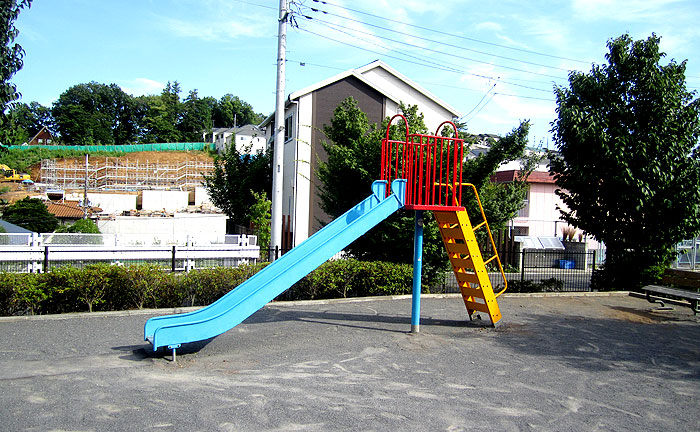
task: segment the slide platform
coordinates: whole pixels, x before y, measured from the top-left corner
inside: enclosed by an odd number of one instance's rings
[[[372,186],[373,194],[319,231],[212,304],[194,312],[150,318],[144,326],[144,338],[152,344],[154,352],[160,347],[179,348],[181,344],[208,339],[223,333],[236,326],[323,263],[399,209],[404,206],[406,181],[401,179],[392,181],[391,192],[387,197],[387,181],[375,181]]]

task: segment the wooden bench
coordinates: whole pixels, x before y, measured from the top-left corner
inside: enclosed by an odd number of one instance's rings
[[[647,285],[642,288],[646,295],[646,299],[652,303],[660,303],[662,308],[666,308],[665,304],[669,299],[691,308],[696,316],[700,311],[700,292],[697,291],[700,287],[700,272],[672,269],[666,269],[661,281],[662,285]]]

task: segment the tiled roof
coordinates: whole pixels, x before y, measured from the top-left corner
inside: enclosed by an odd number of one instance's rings
[[[495,173],[491,178],[492,182],[499,183],[512,182],[517,179],[520,172],[517,170],[509,170],[505,171],[500,171]],[[528,176],[527,181],[529,183],[555,183],[554,179],[548,172],[534,171]]]
[[[78,201],[51,201],[46,203],[48,211],[58,218],[75,219],[83,218],[84,212]],[[94,208],[88,208],[88,213],[98,212],[102,209]]]

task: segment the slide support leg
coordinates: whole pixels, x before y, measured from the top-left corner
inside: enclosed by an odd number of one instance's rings
[[[414,247],[413,278],[412,305],[411,333],[419,333],[420,317],[420,304],[421,286],[422,264],[423,234],[423,210],[417,210],[415,216]]]

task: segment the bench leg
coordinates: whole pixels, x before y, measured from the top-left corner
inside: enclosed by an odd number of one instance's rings
[[[647,291],[646,294],[646,298],[648,302],[653,303],[658,303],[662,306],[654,308],[650,309],[653,311],[670,311],[674,310],[674,308],[670,306],[666,306],[665,302],[660,298],[656,297],[650,295],[649,291]]]

